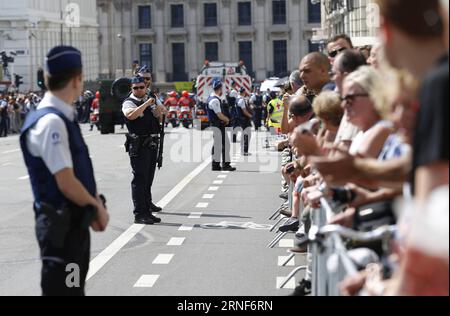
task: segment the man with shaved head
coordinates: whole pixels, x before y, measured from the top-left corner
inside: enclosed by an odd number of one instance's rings
[[[300,77],[304,84],[306,89],[314,95],[318,95],[322,90],[334,90],[335,86],[330,82],[330,64],[327,56],[319,52],[314,52],[304,57],[301,62],[299,68],[300,73]]]

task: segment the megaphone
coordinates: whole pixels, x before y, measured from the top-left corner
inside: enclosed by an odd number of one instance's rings
[[[129,78],[120,78],[116,80],[112,83],[111,90],[111,95],[117,100],[121,102],[122,102],[130,96],[131,92],[131,79]]]

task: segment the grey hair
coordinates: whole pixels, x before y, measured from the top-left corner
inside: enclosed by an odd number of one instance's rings
[[[289,80],[290,83],[294,83],[298,85],[298,86],[302,86],[302,81],[300,77],[300,71],[298,70],[296,70],[291,73]]]

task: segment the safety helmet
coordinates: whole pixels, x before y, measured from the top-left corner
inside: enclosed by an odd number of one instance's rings
[[[101,95],[100,91],[97,91],[95,95],[95,96],[98,100],[101,96]]]
[[[189,98],[189,92],[187,91],[183,91],[182,94],[183,97],[188,98]]]
[[[169,93],[169,96],[175,98],[173,97],[177,97],[177,92],[175,91],[173,91]]]

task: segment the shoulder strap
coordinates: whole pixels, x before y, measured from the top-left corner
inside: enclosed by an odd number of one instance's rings
[[[27,133],[40,119],[49,114],[53,114],[57,115],[63,120],[66,125],[66,128],[69,123],[69,120],[58,110],[52,107],[47,107],[42,109],[33,111],[28,114],[25,122],[21,130],[21,134],[23,135]]]

